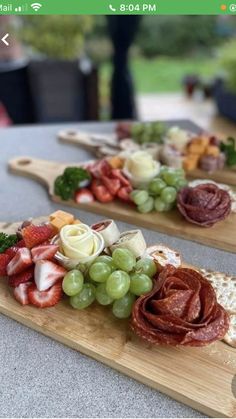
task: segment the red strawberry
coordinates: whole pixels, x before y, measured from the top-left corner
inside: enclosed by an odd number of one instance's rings
[[[63,279],[65,275],[67,272],[63,267],[54,263],[50,261],[42,260],[36,262],[35,267],[35,281],[37,288],[39,291],[43,291],[47,290],[55,284],[58,280]]]
[[[102,159],[88,166],[88,169],[92,176],[98,179],[99,179],[103,176],[109,176],[109,175],[111,171],[111,167],[106,159]]]
[[[126,202],[131,202],[129,203],[133,202],[131,198],[130,199],[130,194],[132,191],[132,187],[130,186],[128,187],[122,187],[118,192],[117,197]]]
[[[26,248],[20,248],[15,255],[11,260],[8,265],[7,268],[7,272],[8,276],[14,275],[22,272],[32,265],[33,263],[31,256],[30,250]]]
[[[53,306],[57,304],[61,298],[62,296],[62,287],[61,282],[58,282],[46,291],[39,291],[34,283],[28,288],[28,298],[30,303],[40,308],[44,308]]]
[[[130,182],[122,173],[120,169],[112,169],[111,173],[112,177],[120,180],[121,185],[126,186],[130,186]]]
[[[50,244],[43,244],[45,245],[41,245],[34,247],[35,248],[31,249],[31,253],[34,264],[35,263],[40,260],[52,260],[59,249],[59,247],[58,245]]]
[[[15,275],[10,276],[8,280],[8,283],[10,287],[18,287],[20,284],[28,282],[32,280],[34,276],[34,268],[32,267],[23,272]]]
[[[75,200],[78,204],[81,203],[89,203],[94,201],[94,197],[90,190],[85,188],[78,190],[75,194]]]
[[[55,233],[54,228],[49,224],[40,225],[38,226],[32,224],[22,229],[22,235],[25,242],[26,247],[30,249],[36,246],[41,244],[47,240],[53,237]]]
[[[109,177],[105,176],[104,175],[101,179],[101,180],[104,185],[113,196],[115,196],[119,190],[121,186],[121,183],[119,179],[113,179]]]
[[[102,185],[100,181],[94,179],[91,186],[91,189],[94,195],[98,201],[104,203],[111,202],[114,198],[114,197],[108,190],[104,185]]]
[[[27,283],[22,283],[14,289],[13,294],[16,300],[23,305],[25,305],[29,304],[28,291],[28,290],[32,283],[30,282],[25,282]]]
[[[25,246],[25,244],[24,240],[21,240],[13,246],[9,248],[5,251],[6,254],[10,256],[11,260],[13,258],[19,249],[20,248],[26,247]]]
[[[6,276],[7,274],[7,267],[11,259],[10,260],[10,256],[5,253],[1,253],[0,256],[0,276]]]

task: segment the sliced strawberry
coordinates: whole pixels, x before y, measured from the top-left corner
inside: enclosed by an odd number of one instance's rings
[[[131,203],[133,202],[131,198],[130,199],[130,194],[132,191],[132,187],[130,186],[126,187],[122,187],[118,192],[117,197],[122,200],[126,202],[130,202]]]
[[[0,276],[6,276],[7,274],[7,267],[11,259],[9,255],[5,253],[1,253],[0,256]]]
[[[85,188],[78,190],[75,194],[75,202],[80,203],[89,203],[94,201],[94,197],[92,193],[89,189]]]
[[[36,246],[41,244],[54,236],[55,232],[53,227],[49,224],[40,225],[38,226],[32,224],[22,229],[22,235],[25,242],[26,247],[30,249]]]
[[[25,305],[29,304],[28,291],[29,287],[33,284],[30,282],[25,282],[27,283],[22,283],[14,289],[13,294],[16,300],[23,305]]]
[[[111,202],[114,198],[114,197],[108,190],[104,185],[102,185],[100,181],[94,179],[92,182],[91,188],[92,192],[98,201],[104,203]]]
[[[129,180],[123,175],[120,169],[112,169],[111,171],[111,175],[112,177],[120,180],[121,185],[126,186],[127,186],[127,187],[131,185]]]
[[[63,279],[65,275],[67,272],[63,267],[54,263],[50,261],[42,260],[36,262],[35,267],[35,281],[37,288],[39,291],[43,291],[47,290],[55,284],[58,280]]]
[[[113,196],[115,196],[119,190],[121,186],[121,183],[119,179],[114,179],[110,177],[104,176],[101,179],[101,180],[104,185]]]
[[[34,279],[34,267],[30,267],[30,268],[23,272],[15,275],[10,276],[8,280],[8,283],[10,287],[18,287],[20,284],[28,282]]]
[[[58,282],[46,291],[39,291],[34,283],[28,288],[28,298],[30,303],[40,308],[44,308],[53,306],[57,304],[61,298],[62,296],[62,287],[61,282]]]
[[[30,250],[26,248],[20,248],[15,255],[11,260],[8,265],[7,268],[7,272],[8,276],[14,275],[22,272],[32,265],[33,263],[31,256]]]
[[[31,249],[31,253],[34,264],[35,263],[40,260],[52,260],[59,249],[59,247],[58,245],[50,244],[43,244],[45,245],[40,245],[35,247]]]
[[[5,251],[6,254],[10,256],[11,260],[13,258],[19,249],[20,248],[26,247],[25,246],[25,244],[24,240],[21,240],[13,246],[9,248]]]
[[[94,178],[99,179],[103,176],[109,176],[109,175],[111,171],[111,167],[106,159],[102,159],[88,166],[88,169]]]

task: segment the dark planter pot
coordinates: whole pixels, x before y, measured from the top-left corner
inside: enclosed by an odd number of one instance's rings
[[[214,91],[214,95],[217,106],[220,114],[233,121],[236,122],[236,94],[234,94],[226,90],[224,83],[222,81],[218,81],[220,82],[217,82]]]
[[[29,82],[32,95],[37,122],[45,123],[56,122],[69,122],[81,120],[97,119],[98,115],[98,99],[97,72],[91,66],[91,70],[84,74],[79,67],[78,61],[41,60],[30,62],[28,69]],[[93,85],[93,95],[90,89],[90,85]]]

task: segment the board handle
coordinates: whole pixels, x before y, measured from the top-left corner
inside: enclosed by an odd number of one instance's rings
[[[27,156],[20,157],[14,158],[8,162],[8,168],[10,172],[19,175],[25,176],[33,179],[41,183],[47,187],[50,194],[52,194],[53,187],[55,178],[62,173],[66,166],[65,164],[61,164],[57,162],[52,162],[44,160],[32,158]]]

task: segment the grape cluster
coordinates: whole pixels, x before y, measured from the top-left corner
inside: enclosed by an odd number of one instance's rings
[[[163,142],[163,137],[166,131],[166,128],[164,124],[160,122],[156,122],[144,123],[138,122],[131,125],[131,138],[136,142],[140,144],[155,143],[162,144]]]
[[[70,303],[73,308],[78,309],[83,309],[92,304],[95,300],[101,305],[105,306],[112,305],[112,311],[115,316],[120,319],[127,318],[131,315],[133,304],[137,297],[151,291],[153,286],[152,278],[156,273],[156,266],[153,260],[148,258],[144,258],[137,261],[136,258],[130,250],[123,248],[118,248],[113,251],[112,256],[104,255],[99,256],[89,268],[84,275],[80,270],[75,269],[67,273],[63,281],[63,290],[70,298]]]
[[[158,177],[154,178],[149,184],[146,190],[142,189],[137,189],[132,192],[130,196],[133,201],[137,206],[138,211],[142,213],[148,213],[154,210],[158,212],[166,212],[172,209],[176,203],[177,193],[179,190],[187,185],[187,181],[185,177],[185,173],[183,169],[175,169],[164,166],[162,166],[161,170]]]

